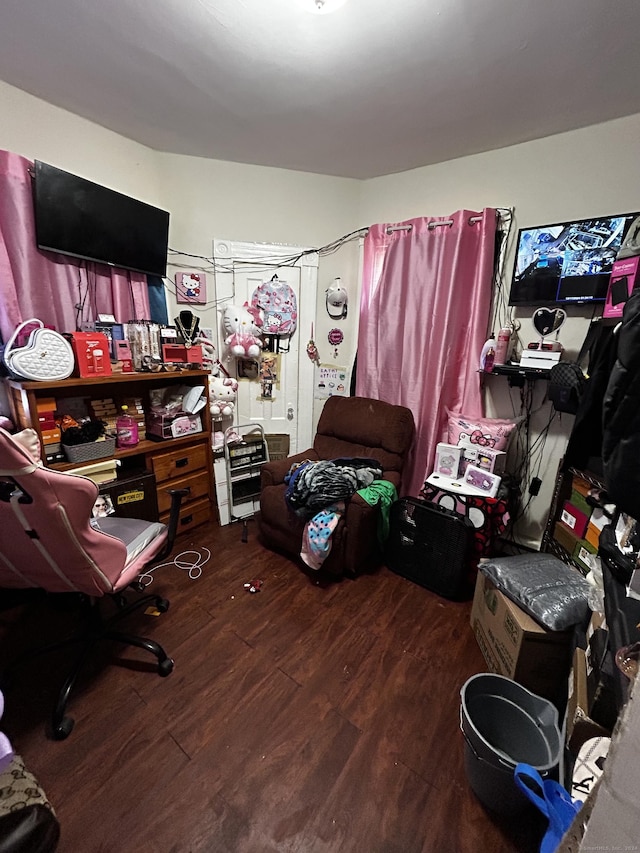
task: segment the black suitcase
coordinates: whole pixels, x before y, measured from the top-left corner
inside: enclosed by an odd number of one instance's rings
[[[395,502],[390,509],[390,531],[385,553],[387,566],[396,573],[446,598],[458,599],[468,591],[467,575],[472,548],[474,527],[470,520],[464,516],[425,500],[408,497]]]

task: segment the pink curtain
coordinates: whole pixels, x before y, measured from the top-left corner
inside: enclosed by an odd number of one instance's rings
[[[77,330],[81,322],[95,320],[98,313],[113,314],[118,322],[150,318],[147,282],[145,276],[37,250],[30,172],[32,162],[16,154],[0,150],[0,332],[5,342],[19,323],[34,316],[61,331]]]
[[[417,218],[400,223],[373,225],[365,240],[363,289],[361,298],[356,394],[406,406],[414,413],[417,434],[402,484],[403,494],[418,495],[425,478],[432,472],[436,446],[446,428],[446,408],[476,416],[482,415],[482,400],[478,368],[480,351],[486,338],[492,294],[492,278],[496,224],[496,210],[486,209],[480,213],[462,210],[445,219]]]

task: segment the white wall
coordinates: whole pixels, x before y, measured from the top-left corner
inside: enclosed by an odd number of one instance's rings
[[[157,154],[150,149],[8,85],[0,81],[0,148],[34,159],[41,160],[152,204],[160,205],[161,195],[157,167]]]
[[[352,230],[358,203],[359,181],[178,155],[160,154],[159,159],[165,206],[171,211],[170,247],[177,251],[211,258],[213,238],[290,245],[309,248],[322,247]],[[215,280],[211,264],[205,260],[170,254],[170,276],[180,269],[205,270],[209,281]],[[318,305],[324,299],[325,282],[335,268],[335,255],[320,260]],[[219,317],[212,302],[200,313],[202,326],[216,327]],[[299,328],[300,344],[306,346],[310,328]],[[177,306],[172,295],[169,300],[171,311]]]
[[[368,181],[362,187],[359,220],[367,224],[399,221],[417,216],[445,216],[461,208],[515,207],[516,227],[549,223],[569,218],[640,210],[640,169],[638,143],[640,136],[640,114],[603,124],[556,136]],[[533,500],[528,516],[519,527],[520,538],[527,544],[536,545],[543,533],[555,475],[573,420],[573,416],[563,415],[561,423],[555,422],[545,448],[545,460],[540,473],[543,483],[539,496]],[[492,376],[487,382],[488,414],[510,417],[514,406],[519,407],[519,393],[507,390],[506,379]],[[575,357],[585,334],[591,311],[577,306],[568,309],[569,318],[560,336],[569,357]],[[529,320],[533,309],[521,309],[517,315],[522,323],[522,337],[524,341],[534,338]],[[534,433],[548,421],[549,404],[543,406],[533,420]],[[534,409],[542,405],[546,383],[538,382],[535,389]],[[510,256],[505,269],[509,278],[513,261]]]

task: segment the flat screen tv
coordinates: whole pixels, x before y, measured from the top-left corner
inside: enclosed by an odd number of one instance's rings
[[[160,276],[166,276],[169,213],[145,203],[42,162],[36,160],[33,183],[37,248],[130,270]]]
[[[604,302],[615,257],[631,224],[638,214],[629,213],[521,229],[518,233],[516,255],[509,300],[509,305],[533,306],[572,303]]]

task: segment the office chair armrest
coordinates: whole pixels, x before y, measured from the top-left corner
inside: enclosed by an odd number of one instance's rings
[[[309,460],[317,461],[319,457],[313,449],[309,449],[301,453],[286,458],[281,460],[276,460],[264,464],[261,469],[261,489],[268,486],[279,485],[283,483],[290,468],[294,463]]]

